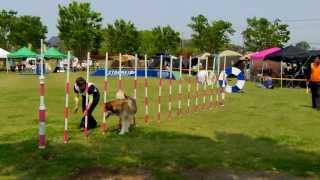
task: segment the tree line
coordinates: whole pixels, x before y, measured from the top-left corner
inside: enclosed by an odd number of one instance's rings
[[[103,54],[107,51],[110,53],[139,53],[154,54],[158,52],[177,54],[182,54],[187,53],[191,54],[203,52],[217,53],[225,49],[232,49],[250,51],[255,51],[271,47],[282,47],[290,40],[290,35],[289,26],[278,19],[271,21],[265,18],[259,18],[255,17],[247,19],[247,27],[242,33],[244,41],[244,47],[233,45],[230,41],[231,36],[234,35],[235,31],[231,22],[220,20],[209,21],[205,16],[200,14],[191,18],[190,22],[187,26],[192,29],[191,39],[182,39],[180,32],[176,31],[169,25],[163,26],[159,26],[146,30],[139,30],[133,22],[119,19],[112,23],[105,26],[102,23],[103,19],[101,13],[92,9],[90,3],[83,3],[74,1],[66,5],[59,5],[58,10],[59,14],[57,27],[59,31],[59,37],[61,41],[59,47],[62,49],[72,49],[74,54],[83,59],[88,51],[98,54]],[[39,39],[45,39],[47,31],[47,27],[42,23],[40,17],[24,15],[20,17],[16,11],[9,10],[2,10],[0,13],[0,47],[10,50],[18,48],[22,46],[27,46],[35,48],[39,48]],[[311,47],[304,41],[298,44],[306,48]]]

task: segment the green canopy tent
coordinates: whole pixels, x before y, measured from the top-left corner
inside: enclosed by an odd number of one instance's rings
[[[50,48],[46,51],[44,53],[44,57],[47,59],[63,59],[67,57],[68,56],[64,54],[57,49],[52,47],[53,48]]]
[[[11,59],[22,59],[20,60],[24,59],[31,58],[36,58],[40,57],[40,55],[34,52],[28,48],[24,47],[22,48],[21,48],[16,51],[12,52],[9,55],[8,53],[8,58]],[[38,69],[40,69],[40,65],[37,65],[36,72],[36,74],[39,74],[40,70]],[[24,72],[23,72],[24,74],[26,73]]]
[[[22,48],[21,48],[14,52],[10,52],[12,53],[8,54],[8,58],[13,59],[18,59],[31,58],[35,58],[39,57],[39,54],[36,53],[30,50],[29,48],[24,47]]]

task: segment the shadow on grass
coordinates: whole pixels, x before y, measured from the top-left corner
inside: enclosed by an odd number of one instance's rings
[[[0,176],[15,176],[19,178],[32,177],[42,178],[49,177],[57,178],[66,177],[73,177],[84,169],[92,167],[101,167],[112,170],[121,169],[141,169],[151,171],[154,176],[167,179],[167,178],[174,177],[187,169],[197,169],[201,170],[220,169],[230,169],[256,171],[279,171],[302,176],[311,175],[315,175],[319,176],[320,168],[320,155],[295,149],[295,147],[290,147],[280,144],[275,140],[268,138],[254,138],[241,134],[230,134],[222,132],[216,133],[214,139],[205,137],[173,132],[154,131],[146,128],[138,128],[131,134],[123,136],[119,136],[112,133],[105,136],[92,135],[90,142],[83,141],[77,142],[71,142],[67,145],[63,144],[59,144],[49,143],[47,149],[43,150],[37,150],[37,139],[15,143],[0,144]]]

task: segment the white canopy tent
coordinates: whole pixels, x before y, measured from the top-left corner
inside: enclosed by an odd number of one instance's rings
[[[0,59],[6,59],[8,54],[9,54],[9,52],[1,48],[0,49]]]
[[[7,72],[8,74],[9,67],[8,62],[8,58],[7,57],[9,53],[9,52],[1,48],[0,49],[0,59],[6,59],[6,66]]]

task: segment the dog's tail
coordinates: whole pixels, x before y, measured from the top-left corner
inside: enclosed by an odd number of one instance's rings
[[[122,90],[118,90],[116,94],[116,99],[126,99],[126,96]]]

